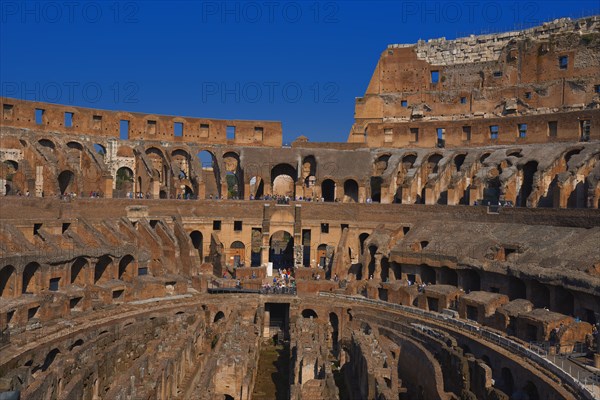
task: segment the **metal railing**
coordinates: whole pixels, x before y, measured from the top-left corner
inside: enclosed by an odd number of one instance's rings
[[[584,399],[589,400],[598,400],[600,387],[598,382],[591,382],[587,379],[581,380],[573,376],[566,370],[562,367],[554,363],[549,359],[541,355],[518,342],[509,338],[503,336],[493,331],[467,321],[456,319],[447,315],[435,312],[423,310],[419,308],[359,297],[323,292],[319,292],[319,296],[334,298],[342,298],[350,301],[396,309],[404,312],[435,320],[467,331],[495,344],[509,351],[520,355],[536,363],[546,370],[550,371],[575,390],[582,393]]]

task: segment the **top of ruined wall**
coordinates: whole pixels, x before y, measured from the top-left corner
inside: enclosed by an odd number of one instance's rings
[[[128,130],[127,139],[156,140],[171,142],[276,147],[282,147],[282,122],[258,120],[226,120],[172,116],[132,112],[103,110],[0,97],[2,111],[1,126],[23,128],[64,134],[101,136],[119,138],[122,121],[128,121]],[[179,137],[175,135],[175,127],[177,123],[181,124],[182,133]],[[229,127],[235,127],[234,138],[230,139],[227,131]],[[43,110],[40,120],[36,120],[36,110]],[[66,114],[70,114],[71,126],[67,125]]]
[[[530,29],[493,34],[481,35],[471,35],[467,37],[450,40],[444,38],[432,39],[427,41],[421,40],[416,44],[390,44],[387,49],[415,47],[417,58],[433,65],[452,65],[476,62],[497,61],[503,49],[511,40],[521,40],[529,38],[537,40],[545,40],[556,34],[575,33],[582,35],[593,33],[600,33],[600,16],[595,16],[574,20],[567,18],[561,18]]]

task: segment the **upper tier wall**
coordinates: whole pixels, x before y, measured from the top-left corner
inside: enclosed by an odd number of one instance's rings
[[[127,139],[138,139],[207,144],[222,144],[252,146],[282,147],[282,127],[280,122],[252,120],[223,120],[172,116],[93,109],[0,97],[2,108],[2,125],[75,135],[82,134],[117,138],[121,137],[121,121],[128,121]],[[175,136],[176,123],[181,123],[181,136]]]
[[[390,44],[387,49],[410,47],[415,46],[418,59],[425,61],[433,65],[451,65],[475,62],[494,61],[498,60],[504,47],[512,41],[525,39],[542,40],[548,40],[553,35],[569,33],[576,33],[584,35],[600,32],[600,16],[573,20],[566,18],[561,18],[527,30],[507,32],[498,34],[476,35],[447,41],[445,38],[431,39],[427,41],[421,40],[416,45],[398,44]]]

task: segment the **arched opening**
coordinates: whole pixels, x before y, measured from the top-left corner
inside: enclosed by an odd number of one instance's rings
[[[275,269],[294,267],[294,256],[293,252],[294,244],[294,240],[292,235],[286,231],[280,230],[271,235],[269,243],[269,262],[272,262]]]
[[[458,276],[456,270],[452,269],[448,267],[442,267],[440,270],[440,284],[452,285],[453,286],[458,286]]]
[[[526,286],[524,282],[520,279],[515,277],[510,277],[508,282],[509,290],[509,300],[522,299],[526,299]]]
[[[336,185],[334,181],[330,179],[327,179],[322,182],[321,187],[322,196],[325,202],[333,202],[335,199],[335,189]]]
[[[176,149],[171,152],[171,164],[174,170],[174,174],[181,180],[188,180],[191,178],[190,171],[191,156],[188,152],[182,149]]]
[[[568,170],[568,164],[570,160],[573,156],[578,154],[581,152],[582,148],[575,148],[577,149],[572,149],[568,151],[564,154],[565,165],[567,168]]]
[[[521,186],[516,200],[517,206],[522,207],[527,207],[527,201],[533,189],[533,185],[534,175],[537,170],[538,166],[537,161],[530,161],[524,165],[523,170],[523,182]]]
[[[429,156],[427,161],[428,165],[428,172],[430,173],[437,174],[438,172],[438,167],[439,163],[443,157],[441,154],[436,153]]]
[[[73,344],[69,346],[69,351],[71,351],[77,347],[82,346],[84,343],[85,342],[81,339],[77,339]]]
[[[201,165],[202,171],[201,181],[204,185],[205,198],[216,198],[220,196],[220,173],[218,164],[214,154],[206,150],[198,152],[197,156]]]
[[[224,312],[220,311],[216,313],[213,320],[213,323],[215,323],[225,318],[225,316]]]
[[[317,313],[312,309],[304,309],[301,314],[303,318],[312,318],[317,319],[318,317]]]
[[[358,202],[358,193],[359,191],[358,184],[355,180],[351,179],[349,179],[344,182],[344,202]]]
[[[86,284],[85,271],[87,267],[88,263],[86,259],[82,257],[78,257],[73,263],[71,267],[70,283],[80,286],[84,286]]]
[[[99,284],[104,283],[112,279],[112,270],[111,272],[112,265],[112,261],[111,257],[107,255],[102,255],[98,260],[95,266],[94,273],[94,284]]]
[[[501,390],[511,398],[514,392],[514,380],[512,374],[512,373],[509,368],[503,367],[501,370],[501,381],[500,385],[498,385],[500,390]]]
[[[463,270],[462,275],[462,287],[464,291],[468,293],[472,291],[480,291],[480,277],[477,271],[470,269],[466,269],[468,270]]]
[[[466,154],[458,154],[454,159],[454,164],[457,172],[459,172],[465,160],[466,156]]]
[[[93,145],[93,147],[96,153],[103,157],[106,155],[106,148],[102,145],[97,143]]]
[[[402,278],[402,271],[401,264],[396,262],[391,261],[390,268],[393,273],[393,276],[395,280],[401,280]],[[386,260],[387,262],[387,257]]]
[[[482,165],[486,160],[491,154],[492,153],[485,153],[480,156],[479,161]]]
[[[587,198],[589,190],[589,184],[587,180],[584,180],[577,183],[573,191],[571,192],[567,201],[567,208],[586,208],[587,204]]]
[[[314,181],[316,173],[316,165],[317,165],[315,157],[313,155],[309,155],[303,159],[302,170],[302,181],[305,187],[310,187]]]
[[[382,176],[388,166],[388,163],[390,156],[389,154],[384,154],[380,156],[376,159],[376,160],[373,167],[373,176]]]
[[[272,168],[271,173],[272,194],[276,196],[286,196],[294,198],[295,194],[295,183],[297,179],[297,172],[295,168],[288,164],[279,164]]]
[[[491,172],[491,177],[486,180],[484,189],[483,194],[483,198],[491,204],[498,204],[500,199],[501,191],[500,170],[496,170]]]
[[[43,147],[49,149],[52,151],[56,148],[54,143],[50,140],[46,139],[41,139],[37,142]]]
[[[555,297],[556,311],[563,314],[573,316],[574,314],[574,297],[572,293],[568,290],[560,286],[555,286]]]
[[[539,199],[537,206],[540,207],[545,207],[550,208],[555,206],[554,198],[558,195],[558,173],[553,179],[548,186],[546,193]],[[559,201],[556,201],[557,206]]]
[[[529,300],[533,303],[534,307],[539,308],[550,308],[550,295],[549,290],[547,286],[539,282],[531,280],[530,283],[531,290]]]
[[[41,372],[45,372],[52,364],[54,361],[56,357],[60,353],[59,349],[55,348],[56,349],[51,350],[47,355],[42,366],[34,368],[31,373],[34,373],[41,369]]]
[[[8,299],[14,297],[16,293],[15,294],[17,280],[16,271],[14,267],[10,265],[7,265],[0,270],[0,298]]]
[[[227,194],[227,198],[232,199],[243,199],[244,195],[243,190],[244,188],[243,181],[244,183],[243,172],[240,166],[240,162],[239,155],[234,152],[228,152],[223,155],[223,160],[226,172]]]
[[[378,203],[381,202],[381,188],[383,181],[383,179],[379,176],[373,176],[370,180],[371,198],[372,202]]]
[[[263,179],[259,176],[254,176],[250,179],[249,183],[250,187],[250,194],[251,198],[258,199],[264,196],[264,183]]]
[[[430,284],[436,284],[436,275],[435,270],[431,267],[427,265],[422,264],[420,267],[421,269],[421,281],[429,285]]]
[[[58,175],[58,181],[60,194],[63,195],[70,192],[74,192],[74,186],[75,176],[73,172],[69,170],[65,170]]]
[[[22,284],[22,294],[31,294],[39,292],[41,288],[41,275],[40,266],[37,262],[32,262],[27,264],[25,268],[23,273]]]
[[[369,234],[365,232],[364,232],[359,235],[360,252],[360,256],[364,254],[365,247],[364,249],[364,244],[366,240],[369,236]]]
[[[162,199],[168,199],[167,191],[165,190],[160,190],[159,193],[159,198]]]
[[[80,143],[72,141],[71,141],[67,143],[67,147],[70,149],[78,150],[79,151],[83,151],[83,147]]]
[[[134,173],[130,168],[126,167],[121,167],[116,171],[115,182],[115,187],[116,191],[120,192],[120,197],[121,197],[128,192],[134,192]]]
[[[132,280],[135,274],[134,269],[134,258],[130,255],[126,255],[120,260],[119,264],[118,275],[118,279],[122,280],[126,280],[128,281]]]
[[[201,263],[204,261],[203,256],[203,236],[201,232],[197,230],[190,232],[190,238],[192,242],[193,248],[196,249],[198,255]]]
[[[403,156],[402,160],[403,168],[407,171],[413,167],[417,159],[417,155],[412,153],[404,156]]]
[[[234,268],[236,268],[244,265],[245,255],[245,245],[240,241],[234,241],[230,247],[230,259]]]
[[[532,382],[531,381],[527,381],[526,385],[524,386],[523,391],[527,394],[528,398],[528,400],[539,400],[540,398],[536,385]]]
[[[328,267],[327,256],[327,245],[325,244],[320,244],[317,248],[317,255],[318,265],[319,267],[324,269]]]

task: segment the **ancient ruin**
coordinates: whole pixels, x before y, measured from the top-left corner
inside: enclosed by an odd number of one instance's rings
[[[520,32],[388,46],[381,56],[365,95],[356,100],[355,120],[347,143],[314,143],[302,138],[283,148],[280,122],[220,120],[98,110],[0,97],[0,390],[25,399],[506,399],[600,399],[600,349],[596,327],[600,317],[600,16],[576,20],[562,19]]]

